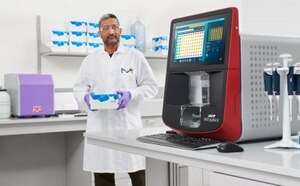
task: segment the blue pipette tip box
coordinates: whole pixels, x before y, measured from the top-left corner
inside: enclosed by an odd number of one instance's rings
[[[116,109],[118,108],[119,94],[115,93],[111,93],[113,94],[94,94],[90,96],[90,105],[92,110],[101,110]]]

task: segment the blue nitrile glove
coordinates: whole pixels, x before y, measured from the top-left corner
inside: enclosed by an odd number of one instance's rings
[[[87,93],[84,97],[84,101],[85,101],[89,109],[90,110],[91,110],[90,105],[90,96],[95,94],[92,92],[91,93]]]
[[[131,99],[131,93],[128,91],[127,91],[120,90],[116,92],[119,94],[120,94],[120,96],[118,104],[119,105],[117,109],[117,110],[125,108]]]

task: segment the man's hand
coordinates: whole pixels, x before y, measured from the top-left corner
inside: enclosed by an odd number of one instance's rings
[[[125,108],[131,99],[131,93],[128,91],[127,91],[120,90],[116,92],[119,94],[120,94],[120,96],[118,104],[119,105],[117,109],[117,110]]]

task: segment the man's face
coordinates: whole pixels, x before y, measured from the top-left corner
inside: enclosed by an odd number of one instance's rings
[[[98,32],[99,36],[101,37],[103,41],[106,46],[110,46],[118,44],[120,40],[120,35],[122,31],[122,30],[119,26],[117,19],[111,18],[110,18],[103,21],[102,22],[100,26],[100,30]]]

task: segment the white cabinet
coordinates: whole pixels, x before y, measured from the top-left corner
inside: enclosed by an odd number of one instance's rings
[[[225,185],[236,186],[279,186],[276,184],[268,183],[251,179],[229,175],[224,174],[215,172],[211,172],[210,177],[210,186],[223,186],[225,182],[227,184]]]
[[[49,130],[49,133],[42,133],[15,135],[0,135],[0,147],[1,151],[0,156],[0,186],[15,186],[17,185],[30,186],[92,186],[91,178],[91,174],[82,170],[83,142],[84,142],[83,131],[53,132]],[[16,123],[12,123],[8,126],[17,130],[19,126],[26,126],[27,123],[22,123],[19,125]],[[49,125],[45,122],[43,123],[35,123],[38,125]],[[29,125],[28,128],[32,129],[37,128],[37,126],[33,127]],[[64,123],[64,121],[60,122],[57,122],[57,126]],[[20,127],[18,131],[22,131]]]
[[[210,171],[200,168],[188,166],[180,165],[178,167],[178,173],[179,173],[177,177],[178,180],[177,181],[179,184],[179,186],[210,186],[209,181],[209,177]]]
[[[183,165],[179,166],[179,170],[178,181],[180,186],[222,186],[225,184],[231,186],[278,186],[278,184],[270,183],[263,181],[248,178],[231,175],[221,173],[194,167],[186,166],[181,166]]]

